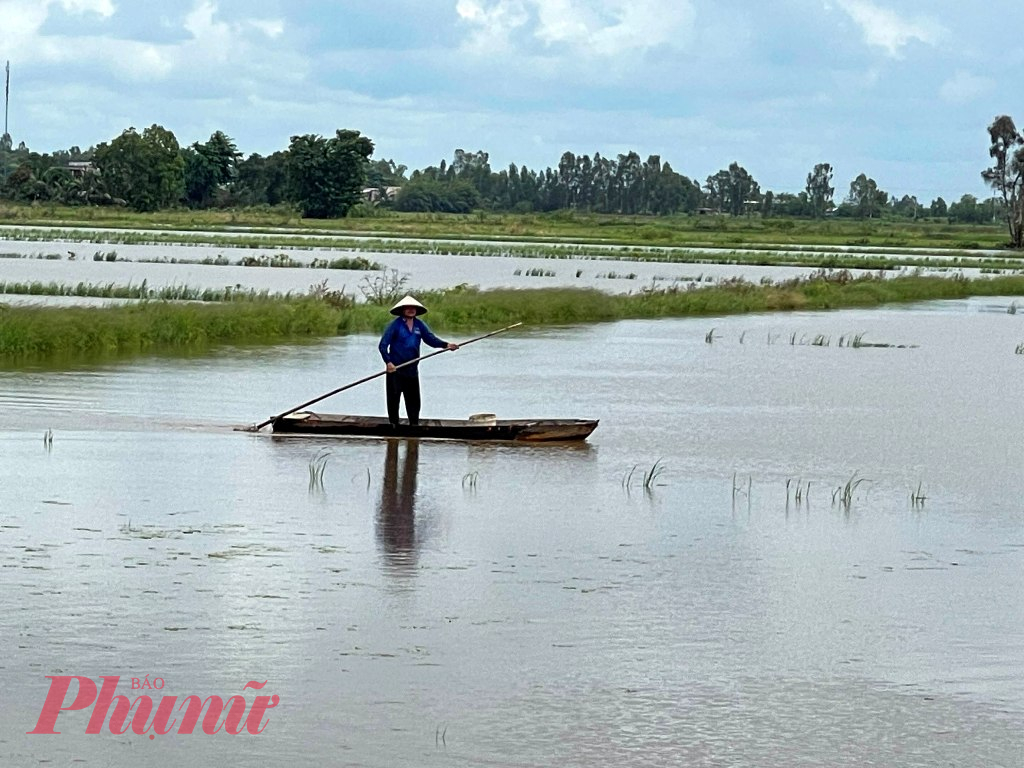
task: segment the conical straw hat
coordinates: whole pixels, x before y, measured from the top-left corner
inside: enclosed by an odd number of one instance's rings
[[[416,314],[419,315],[426,314],[428,310],[426,307],[410,295],[407,295],[393,306],[390,311],[390,313],[397,316],[401,316],[403,308],[410,306],[416,307]]]

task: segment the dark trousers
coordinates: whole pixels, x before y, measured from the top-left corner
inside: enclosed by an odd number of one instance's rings
[[[419,421],[419,415],[421,404],[420,389],[418,376],[406,376],[397,373],[385,375],[388,418],[392,425],[398,425],[400,400],[404,397],[407,416],[411,425],[417,425]]]

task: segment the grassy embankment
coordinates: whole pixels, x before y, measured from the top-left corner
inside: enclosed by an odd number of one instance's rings
[[[942,220],[867,220],[829,219],[820,221],[747,217],[677,215],[666,217],[603,215],[564,211],[547,214],[401,214],[375,209],[373,216],[328,220],[304,220],[290,207],[193,211],[183,209],[141,214],[115,208],[4,204],[0,204],[0,223],[32,226],[130,228],[140,229],[210,231],[246,228],[254,231],[344,235],[348,234],[422,238],[558,241],[631,245],[732,248],[755,245],[873,246],[899,248],[1001,249],[1007,241],[1006,227],[1001,223],[986,225],[951,224]]]
[[[378,333],[390,318],[385,306],[337,304],[313,297],[288,299],[257,299],[224,303],[178,303],[150,301],[120,307],[74,308],[0,306],[0,366],[40,362],[71,365],[106,357],[145,353],[202,351],[221,344],[278,343],[356,332]],[[887,303],[993,295],[1024,296],[1024,276],[1009,276],[975,280],[916,276],[887,279],[868,278],[852,279],[842,272],[810,279],[765,285],[734,282],[686,290],[647,291],[622,297],[584,289],[494,290],[453,290],[420,295],[431,309],[430,320],[434,330],[455,337],[464,332],[488,330],[518,322],[531,326],[609,321],[623,319],[721,315],[741,313],[879,306]]]

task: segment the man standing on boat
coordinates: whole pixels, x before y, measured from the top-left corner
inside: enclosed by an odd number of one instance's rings
[[[385,329],[378,347],[387,369],[386,388],[388,418],[393,427],[398,427],[400,401],[404,396],[406,412],[411,426],[418,426],[421,401],[417,363],[396,369],[399,365],[420,357],[420,341],[426,342],[431,347],[455,350],[459,348],[457,344],[444,341],[437,337],[419,317],[427,312],[426,307],[411,296],[406,296],[393,306],[389,312],[397,317]]]

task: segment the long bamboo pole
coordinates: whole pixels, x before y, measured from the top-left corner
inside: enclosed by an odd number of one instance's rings
[[[333,390],[270,418],[260,423],[239,430],[241,431],[257,432],[266,426],[283,417],[300,410],[341,392],[347,390],[388,373],[386,369]],[[460,348],[470,344],[502,333],[522,325],[520,322],[459,343]],[[447,349],[442,349],[395,366],[395,370],[412,365],[448,351]]]

